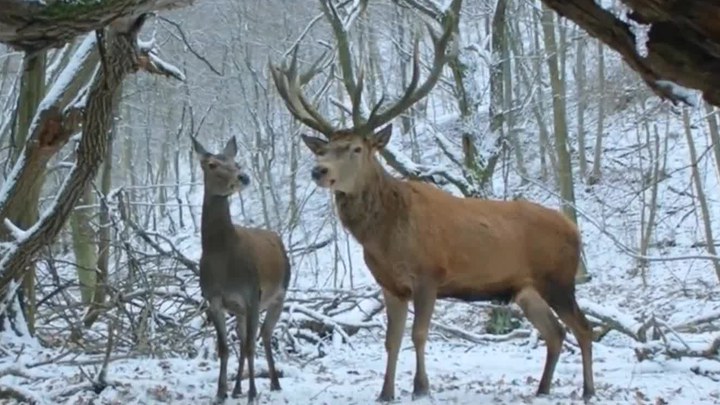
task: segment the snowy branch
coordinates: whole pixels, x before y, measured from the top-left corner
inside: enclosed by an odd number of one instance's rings
[[[67,42],[80,35],[94,31],[115,23],[117,19],[127,18],[132,20],[143,14],[154,11],[180,8],[192,4],[195,0],[101,0],[94,2],[41,1],[31,2],[24,0],[0,0],[0,7],[3,11],[0,15],[0,41],[13,47],[28,52],[36,52],[51,48],[60,48]]]
[[[141,69],[149,73],[161,75],[174,78],[181,81],[185,81],[185,75],[175,66],[165,61],[158,56],[154,42],[143,42],[139,41],[138,48],[139,46],[138,64]]]

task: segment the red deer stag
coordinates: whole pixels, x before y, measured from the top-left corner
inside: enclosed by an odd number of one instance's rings
[[[260,332],[265,350],[271,382],[271,390],[281,390],[272,354],[271,339],[273,330],[282,312],[285,296],[291,276],[290,266],[285,247],[279,235],[271,231],[234,225],[230,217],[229,198],[233,193],[239,192],[250,183],[250,179],[233,159],[238,151],[234,136],[227,143],[221,154],[210,154],[196,139],[192,138],[194,150],[198,156],[204,177],[204,195],[201,222],[202,253],[200,261],[200,285],[203,298],[208,302],[208,316],[216,330],[220,369],[215,403],[223,403],[227,395],[227,366],[229,353],[225,315],[226,311],[236,315],[238,336],[240,340],[239,367],[232,396],[236,398],[241,394],[241,378],[245,361],[247,358],[249,379],[248,403],[253,403],[257,395],[254,376],[254,359],[260,311],[267,310]]]
[[[414,309],[412,336],[416,357],[413,399],[430,394],[424,355],[428,332],[436,299],[453,298],[469,302],[494,299],[516,302],[547,343],[547,356],[537,395],[548,394],[566,333],[553,313],[552,309],[574,333],[581,349],[583,368],[583,397],[590,398],[594,393],[592,366],[592,329],[575,299],[575,279],[581,247],[580,236],[575,224],[558,211],[525,201],[494,201],[471,198],[459,198],[428,184],[394,178],[383,167],[375,155],[389,143],[392,131],[391,123],[375,131],[428,94],[439,78],[447,57],[445,52],[452,33],[456,28],[460,0],[454,0],[447,15],[455,22],[445,24],[443,35],[433,35],[435,54],[430,73],[421,85],[416,41],[411,81],[398,102],[381,109],[382,100],[372,108],[367,119],[357,120],[361,115],[362,74],[358,76],[356,91],[350,94],[354,124],[353,128],[337,129],[316,110],[303,94],[302,84],[307,82],[306,74],[298,74],[296,49],[289,67],[270,66],[275,85],[286,106],[296,119],[325,136],[327,140],[302,134],[303,141],[316,157],[316,164],[310,173],[316,185],[333,191],[339,217],[343,225],[363,247],[365,263],[382,289],[387,313],[386,349],[387,359],[384,383],[378,400],[387,401],[394,399],[396,367],[410,300]],[[346,77],[349,70],[343,72],[343,81],[354,80]]]

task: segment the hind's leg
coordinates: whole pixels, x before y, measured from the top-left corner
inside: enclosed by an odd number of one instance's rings
[[[271,383],[270,387],[271,391],[276,391],[281,390],[278,375],[276,371],[272,350],[271,341],[274,328],[281,316],[284,304],[284,296],[282,296],[274,303],[269,306],[266,313],[265,318],[261,327],[261,335],[265,351]]]
[[[237,398],[241,396],[242,392],[241,385],[241,380],[244,368],[244,364],[246,359],[246,354],[244,350],[244,343],[247,338],[246,327],[246,321],[244,316],[238,315],[236,317],[236,330],[239,341],[239,361],[238,370],[232,395],[233,398]]]
[[[544,369],[536,395],[548,394],[554,372],[560,353],[565,335],[564,329],[560,325],[548,304],[533,287],[526,287],[519,292],[515,297],[515,302],[520,306],[527,318],[539,332],[546,342],[547,350],[547,355]]]
[[[248,309],[246,315],[246,327],[247,339],[243,342],[246,355],[249,376],[248,399],[248,403],[255,403],[257,392],[255,382],[255,373],[254,364],[256,343],[259,319],[259,293],[257,302],[246,305]]]
[[[593,334],[591,326],[578,306],[574,296],[572,302],[572,307],[568,309],[564,308],[559,308],[557,312],[562,321],[571,329],[577,340],[581,350],[582,361],[583,365],[583,378],[584,382],[583,389],[583,398],[588,399],[595,394],[592,366],[592,350]]]
[[[217,393],[215,398],[214,403],[223,403],[227,395],[227,368],[229,352],[227,337],[227,332],[225,318],[225,312],[216,305],[210,304],[207,313],[210,320],[213,324],[215,328],[217,337],[217,345],[218,355],[220,358],[220,369],[218,379]]]

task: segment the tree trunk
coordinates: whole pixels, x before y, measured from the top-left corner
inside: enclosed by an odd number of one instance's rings
[[[588,174],[588,167],[586,155],[585,130],[585,112],[587,103],[585,91],[586,79],[585,56],[585,44],[586,40],[584,36],[580,36],[577,40],[576,53],[575,78],[576,86],[577,108],[577,132],[578,150],[580,177],[581,181],[585,181],[585,179]]]
[[[90,328],[100,315],[100,308],[105,302],[107,294],[107,282],[109,275],[109,266],[110,254],[112,243],[112,235],[111,228],[112,220],[107,199],[112,187],[113,153],[113,143],[109,143],[103,166],[100,189],[101,194],[100,198],[97,261],[97,271],[95,283],[95,290],[93,293],[93,301],[83,321],[85,328]],[[115,112],[113,115],[117,115],[119,108],[120,100],[122,93],[122,87],[116,91]],[[117,132],[117,120],[113,120],[111,128],[113,140]]]
[[[698,164],[699,160],[692,135],[691,126],[687,107],[683,109],[682,117],[691,160],[690,164],[693,182],[696,190],[697,199],[700,206],[707,250],[710,254],[717,257],[717,250],[715,247],[715,242],[712,230],[712,219],[702,183],[701,175],[698,169]],[[720,282],[720,260],[713,260],[712,262],[717,277]]]
[[[72,234],[72,240],[82,304],[86,306],[92,302],[96,283],[96,276],[98,260],[95,231],[91,223],[95,212],[95,200],[92,188],[88,186],[78,201],[78,206],[74,209],[70,219]]]
[[[598,99],[598,113],[595,144],[594,149],[593,165],[592,172],[588,179],[588,184],[592,185],[598,183],[601,179],[602,142],[604,134],[605,96],[605,70],[603,44],[598,41],[598,87],[600,93]]]
[[[720,180],[720,132],[718,128],[717,118],[717,114],[715,109],[709,104],[705,103],[706,121],[707,119],[708,124],[710,140],[710,144],[712,145],[713,153],[715,160],[715,166],[718,180]]]
[[[101,45],[104,52],[103,65],[96,76],[88,95],[82,123],[83,133],[77,151],[77,161],[53,204],[34,226],[16,238],[15,245],[0,259],[0,270],[2,274],[0,281],[0,295],[3,301],[0,305],[0,314],[5,313],[12,302],[7,299],[14,296],[15,281],[24,276],[25,269],[33,263],[38,252],[45,246],[51,244],[63,227],[71,213],[73,208],[87,187],[94,179],[107,151],[111,138],[112,113],[116,98],[115,94],[124,78],[138,69],[137,34],[147,16],[143,15],[127,21],[116,21]],[[55,125],[44,125],[40,133],[35,149],[47,148],[67,139],[74,130],[56,110],[44,123],[50,122]],[[16,165],[15,178],[33,168],[28,165],[33,162],[27,160],[20,164]]]
[[[555,37],[555,26],[554,17],[550,9],[543,6],[542,22],[548,67],[551,83],[552,93],[555,146],[558,164],[558,176],[560,192],[563,201],[562,208],[565,213],[573,222],[577,223],[577,214],[574,206],[575,201],[571,162],[567,141],[568,135],[565,100],[566,96],[565,86],[560,76],[557,53],[557,47]],[[588,277],[584,263],[581,261],[577,275],[577,282],[587,281]]]
[[[506,20],[507,0],[498,0],[492,21],[492,37],[491,39],[492,51],[490,71],[490,104],[489,108],[490,124],[490,136],[496,140],[495,147],[498,149],[493,151],[482,169],[479,185],[485,194],[489,194],[487,190],[492,190],[492,177],[498,160],[501,155],[501,151],[505,146],[505,138],[506,134],[503,126],[506,118],[503,109],[504,105],[503,76],[503,64],[508,62],[502,59],[506,38]]]
[[[34,116],[45,93],[46,58],[45,51],[30,55],[25,55],[22,66],[22,72],[17,112],[15,119],[16,123],[12,146],[9,157],[12,165],[16,163],[28,138]],[[38,166],[26,186],[25,195],[21,204],[14,204],[10,210],[5,211],[5,217],[21,229],[27,229],[37,221],[39,200],[40,194],[45,176],[45,166]],[[23,279],[23,288],[17,292],[20,306],[24,314],[29,332],[34,335],[35,313],[35,267],[31,266],[27,270]],[[0,226],[0,240],[11,240],[4,226]]]

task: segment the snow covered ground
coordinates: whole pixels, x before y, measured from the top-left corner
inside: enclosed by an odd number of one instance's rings
[[[545,347],[520,339],[513,343],[477,345],[459,342],[445,342],[435,337],[428,346],[427,364],[433,393],[430,398],[412,401],[411,396],[414,361],[412,346],[407,338],[400,356],[396,390],[397,404],[509,404],[513,403],[558,404],[582,403],[580,397],[582,380],[579,351],[567,344],[558,364],[551,396],[539,398],[533,396],[543,366]],[[26,369],[21,366],[52,357],[58,353],[21,354],[17,360],[7,359],[0,365],[1,383],[15,387],[40,403],[54,403],[51,398],[69,404],[148,404],[156,403],[193,404],[210,403],[216,388],[217,362],[212,359],[197,358],[189,359],[156,359],[140,358],[111,361],[108,371],[108,382],[112,385],[97,395],[89,390],[89,384],[78,366],[51,364]],[[304,364],[282,357],[277,360],[283,375],[281,392],[270,392],[268,378],[258,378],[259,404],[372,404],[381,388],[384,366],[382,341],[354,341],[352,347],[344,346],[334,349],[324,358]],[[595,348],[595,378],[598,393],[593,403],[604,404],[711,404],[720,402],[720,384],[689,372],[694,367],[720,369],[716,360],[670,360],[637,362],[631,350],[596,343]],[[227,403],[246,403],[246,397],[238,399],[229,398]],[[93,366],[86,365],[82,368],[92,375]],[[260,371],[266,370],[264,360],[259,360]],[[236,361],[230,361],[230,370],[235,370]],[[248,383],[244,380],[244,393]]]

